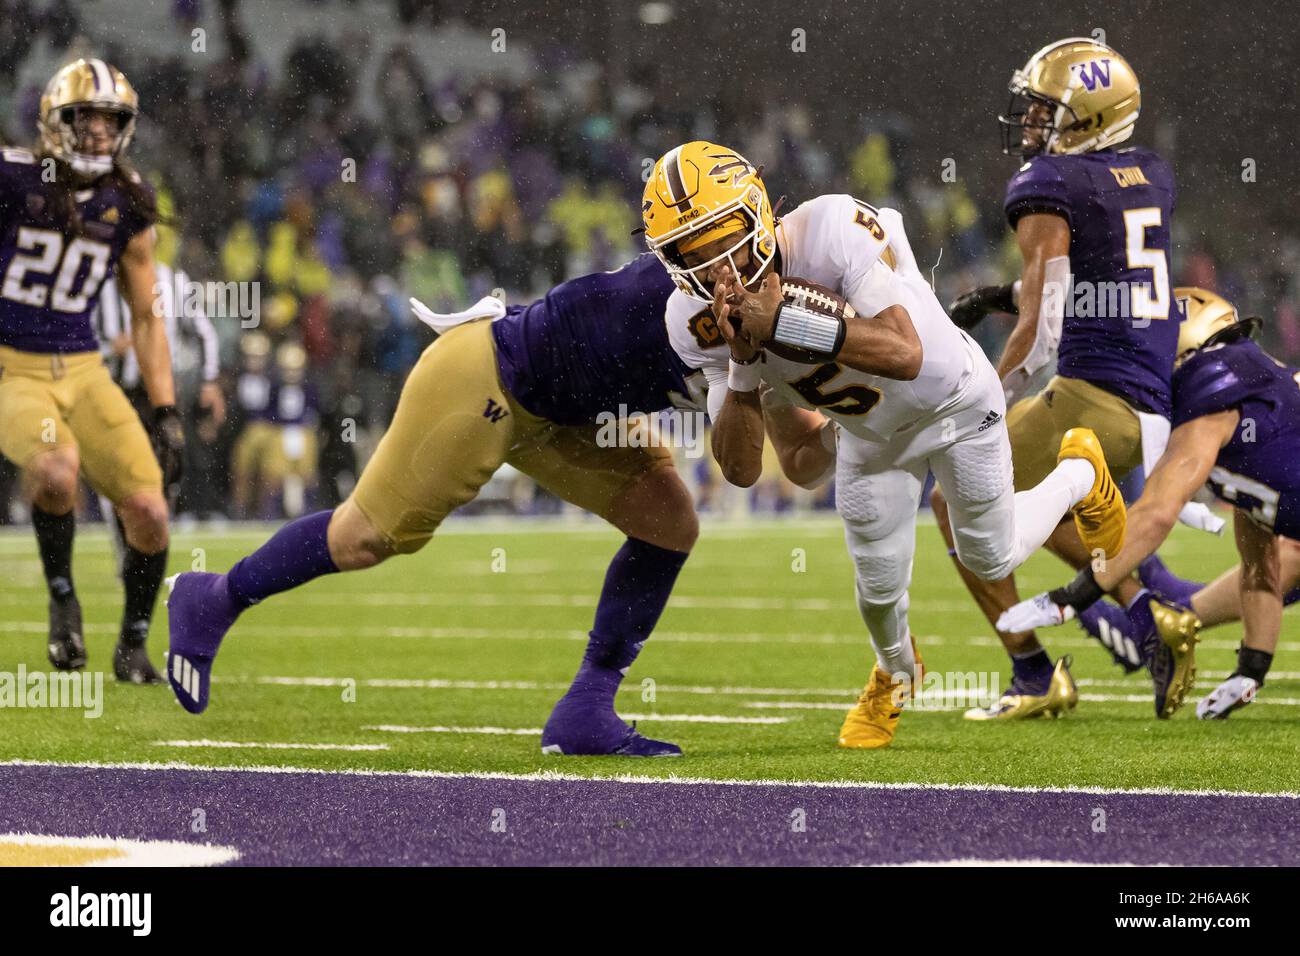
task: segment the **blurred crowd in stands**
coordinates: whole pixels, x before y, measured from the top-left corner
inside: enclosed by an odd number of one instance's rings
[[[697,137],[734,144],[764,168],[773,197],[786,195],[786,209],[818,193],[843,191],[902,210],[918,260],[932,275],[942,301],[983,282],[1007,281],[1018,273],[1019,258],[997,203],[981,203],[964,178],[907,174],[908,127],[877,122],[825,144],[795,92],[755,105],[752,116],[725,116],[706,100],[671,95],[660,72],[567,61],[564,49],[537,46],[532,74],[518,84],[433,77],[411,47],[400,41],[387,50],[304,35],[279,65],[263,61],[256,36],[242,32],[237,2],[221,0],[222,56],[165,55],[153,46],[100,44],[82,6],[66,0],[0,0],[0,97],[14,109],[2,119],[10,140],[22,142],[35,127],[39,87],[16,85],[15,68],[37,35],[71,56],[94,52],[121,67],[139,90],[143,115],[130,159],[154,183],[169,224],[160,229],[159,256],[200,281],[259,283],[261,310],[256,331],[236,316],[211,315],[219,334],[229,417],[196,437],[203,447],[184,487],[179,509],[202,517],[271,518],[306,507],[329,506],[345,495],[394,406],[404,376],[431,337],[406,306],[408,295],[450,312],[497,288],[512,302],[526,301],[568,276],[615,267],[643,248],[634,235],[643,171],[667,146]],[[1268,317],[1268,345],[1280,359],[1300,362],[1300,238],[1279,239],[1268,259],[1241,243],[1236,260],[1184,242],[1174,277],[1233,296]],[[286,425],[258,406],[274,388],[296,377],[309,383],[299,416]],[[286,467],[271,464],[286,427],[314,433],[313,440],[291,442],[307,463],[292,470],[302,488],[286,495]],[[486,498],[512,510],[546,510],[554,505],[503,475],[501,493]],[[706,457],[687,462],[706,508],[726,506]],[[765,509],[808,506],[774,477],[751,494]],[[437,4],[397,1],[391,16],[433,25],[441,15]],[[170,30],[184,32],[200,13],[202,0],[174,0]],[[995,355],[1010,320],[991,319],[979,333]],[[360,80],[363,57],[381,58],[376,89],[366,90]],[[281,368],[281,354],[306,368]]]

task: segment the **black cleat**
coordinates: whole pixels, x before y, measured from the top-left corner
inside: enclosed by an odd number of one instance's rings
[[[74,594],[61,599],[51,598],[49,605],[49,635],[47,649],[50,662],[56,669],[68,671],[81,669],[85,666],[87,658],[83,635],[82,615],[79,603]]]
[[[114,673],[117,680],[121,682],[143,685],[161,684],[163,680],[149,660],[145,641],[147,630],[147,625],[143,630],[123,632],[114,652]]]

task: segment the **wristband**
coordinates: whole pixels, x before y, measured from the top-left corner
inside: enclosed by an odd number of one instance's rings
[[[1084,568],[1068,585],[1048,592],[1049,598],[1058,605],[1072,607],[1077,613],[1085,610],[1101,598],[1105,592],[1096,582],[1091,566]]]
[[[756,360],[743,364],[733,359],[729,362],[728,386],[731,391],[742,392],[751,392],[758,389],[762,377],[760,365]]]
[[[831,361],[842,347],[846,332],[845,322],[841,317],[830,316],[785,302],[778,310],[772,333],[771,344],[777,345],[776,352],[810,357],[814,361]]]

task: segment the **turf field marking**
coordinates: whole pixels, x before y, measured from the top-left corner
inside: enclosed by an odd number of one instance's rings
[[[239,859],[240,852],[232,847],[201,843],[154,840],[143,841],[99,836],[80,837],[26,833],[0,833],[0,866],[88,866],[92,867],[177,866],[217,866]]]
[[[918,860],[893,863],[881,863],[869,864],[874,867],[1049,867],[1121,867],[1150,866],[1167,867],[1171,864],[1161,863],[1153,864],[1149,863],[1115,862],[1100,863],[1063,860],[1033,859],[1001,859],[960,858],[951,860],[933,861]]]
[[[620,717],[624,720],[643,722],[674,722],[745,725],[772,725],[789,723],[793,718],[781,717],[758,717],[682,714],[643,714],[621,713]],[[362,727],[363,730],[405,734],[440,733],[502,734],[507,735],[541,735],[542,728],[463,727],[452,726],[367,725]]]
[[[568,629],[469,627],[379,626],[340,627],[293,625],[263,626],[240,624],[237,632],[240,636],[319,640],[323,638],[370,639],[481,640],[588,641],[589,634],[587,630]],[[808,644],[838,646],[866,646],[866,631],[817,632],[737,632],[665,630],[655,632],[650,639],[658,643],[719,644]],[[1003,648],[996,638],[981,636],[954,638],[924,634],[918,640],[922,647],[957,646]],[[1053,636],[1052,646],[1066,649],[1097,648],[1099,642],[1083,636]],[[6,622],[6,631],[45,635],[48,631],[47,620]],[[1198,645],[1202,649],[1236,651],[1239,640],[1202,639]],[[87,622],[84,627],[85,633],[117,633],[118,624]],[[1300,642],[1281,641],[1279,651],[1300,651]],[[1273,679],[1300,679],[1300,672],[1269,673]],[[0,604],[18,604],[17,595],[0,592]],[[119,592],[105,592],[105,597],[120,600]]]
[[[154,746],[183,748],[302,750],[337,751],[382,751],[390,749],[387,744],[353,744],[274,742],[246,742],[199,739],[197,740],[160,740],[152,742]]]
[[[551,770],[520,773],[493,771],[474,771],[335,769],[271,766],[205,765],[177,761],[161,762],[74,762],[20,759],[0,761],[0,767],[48,767],[93,770],[123,770],[289,774],[312,774],[332,776],[398,777],[440,779],[472,779],[550,782],[605,782],[638,785],[806,787],[823,789],[934,790],[1039,794],[1044,793],[1126,794],[1160,796],[1216,796],[1234,798],[1268,798],[1300,801],[1300,791],[1255,792],[1214,789],[1067,787],[1041,787],[970,783],[930,783],[856,780],[797,780],[688,777],[672,774],[660,777],[630,774],[602,774],[582,775]]]
[[[395,725],[363,726],[363,730],[377,731],[395,733],[436,733],[535,736],[542,734],[542,728],[511,728],[487,726],[470,727],[454,726],[434,726],[418,727]]]
[[[828,702],[776,701],[747,701],[743,706],[756,709],[799,710],[842,710],[845,704]],[[1119,695],[1115,694],[1096,694],[1082,693],[1078,696],[1081,701],[1100,703],[1138,703],[1151,705],[1153,699],[1151,692],[1143,694]],[[1261,696],[1255,699],[1254,705],[1266,704],[1273,706],[1300,706],[1300,698],[1268,698]],[[950,712],[963,709],[963,706],[940,707],[927,706],[907,712]],[[928,698],[960,693],[966,696],[968,692],[948,691],[941,694],[924,694]]]
[[[370,688],[403,689],[524,690],[564,690],[570,686],[570,682],[549,682],[510,680],[476,680],[389,678],[370,678],[356,681],[357,685]],[[657,683],[656,688],[658,692],[714,696],[722,695],[743,696],[771,695],[776,696],[855,696],[861,691],[850,689],[680,685]],[[352,678],[314,676],[260,676],[251,678],[241,677],[213,677],[215,683],[248,683],[284,686],[340,687],[352,684]],[[623,693],[642,693],[638,685],[623,685],[619,690]]]

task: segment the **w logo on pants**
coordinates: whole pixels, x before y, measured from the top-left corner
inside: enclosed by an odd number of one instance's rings
[[[489,398],[484,412],[482,416],[489,419],[495,424],[510,413],[505,406],[497,404],[494,399]]]

